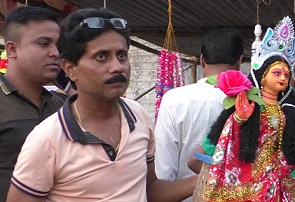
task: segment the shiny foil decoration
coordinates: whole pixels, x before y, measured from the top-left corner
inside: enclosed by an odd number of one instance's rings
[[[176,52],[169,53],[169,52],[165,50],[161,50],[159,54],[158,67],[157,74],[157,78],[155,86],[156,100],[155,124],[157,122],[158,112],[159,114],[159,109],[163,95],[170,90],[177,87],[184,86],[184,82],[183,65],[180,53]]]

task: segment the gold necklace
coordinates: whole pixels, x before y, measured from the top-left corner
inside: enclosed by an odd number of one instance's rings
[[[78,111],[76,105],[76,103],[77,99],[74,103],[74,109],[78,119],[79,124],[81,125],[81,119]],[[120,141],[119,143],[115,149],[116,154],[118,150],[120,145]]]
[[[120,145],[120,142],[119,142],[115,150],[116,154],[118,150]]]
[[[271,105],[267,103],[265,103],[265,107],[267,114],[268,122],[270,126],[271,127],[275,129],[276,130],[280,129],[279,128],[280,123],[282,122],[280,118],[282,118],[281,109],[280,105],[278,103],[275,105]]]
[[[76,103],[77,99],[74,103],[74,109],[78,119],[79,124],[81,125],[81,119],[78,111],[76,105]]]
[[[272,154],[274,150],[273,149],[274,147],[277,151],[277,163],[276,167],[273,168],[276,170],[277,170],[279,165],[279,154],[281,149],[283,130],[283,117],[281,107],[278,103],[275,105],[270,105],[266,103],[265,104],[265,108],[267,113],[268,125],[268,132],[269,138],[267,142],[267,148],[268,152],[267,162],[271,164],[272,159],[271,154]],[[271,138],[271,134],[270,132],[271,128],[274,128],[277,132],[278,130],[278,137],[276,143],[275,141],[273,146],[272,144]]]

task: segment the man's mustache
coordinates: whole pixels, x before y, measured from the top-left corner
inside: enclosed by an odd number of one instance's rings
[[[124,75],[120,74],[121,75],[116,75],[106,81],[105,84],[109,84],[115,82],[126,82],[127,80],[127,79]]]

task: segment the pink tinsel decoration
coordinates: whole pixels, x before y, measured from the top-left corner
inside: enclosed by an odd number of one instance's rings
[[[155,122],[156,124],[157,120],[159,109],[163,95],[168,91],[173,88],[179,87],[180,86],[184,86],[183,66],[181,57],[180,53],[176,52],[170,53],[166,50],[162,50],[159,54],[157,77],[155,88],[156,98],[156,105]]]

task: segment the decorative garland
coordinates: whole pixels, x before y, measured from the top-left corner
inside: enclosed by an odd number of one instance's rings
[[[0,73],[4,74],[6,71],[8,62],[7,57],[6,50],[5,50],[3,51],[2,52],[0,58]]]
[[[173,30],[172,19],[172,5],[171,0],[168,0],[168,9],[169,21],[166,35],[163,48],[165,49],[159,52],[159,56],[156,85],[155,83],[156,102],[155,123],[157,123],[157,119],[162,98],[165,93],[171,89],[181,86],[184,86],[183,66],[181,57],[179,51],[178,53],[176,38],[175,40],[175,35]]]
[[[182,86],[184,86],[183,64],[182,61],[180,53],[176,52],[169,53],[169,52],[165,50],[161,50],[159,54],[158,67],[157,74],[157,78],[155,86],[156,99],[156,103],[155,124],[156,124],[160,106],[162,98],[165,93],[171,89]]]

